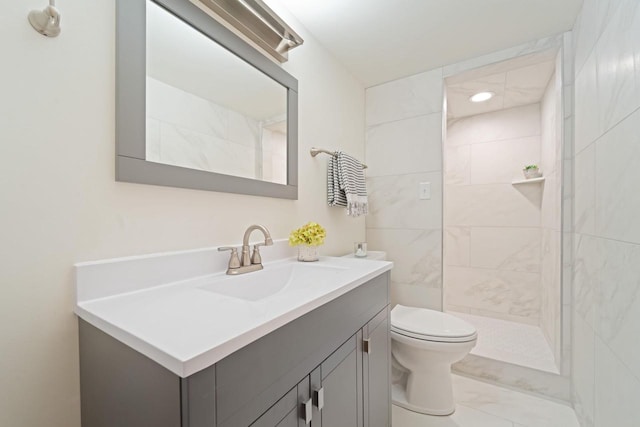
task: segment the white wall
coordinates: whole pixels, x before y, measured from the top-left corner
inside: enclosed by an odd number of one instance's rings
[[[370,213],[366,220],[367,238],[370,250],[384,250],[394,265],[391,275],[392,288],[391,293],[392,303],[441,309],[442,287],[442,77],[442,69],[436,69],[366,89],[366,122],[367,126],[366,143],[367,182],[369,194]],[[418,187],[420,182],[429,182],[431,187],[431,200],[418,199]]]
[[[541,153],[541,123],[540,104],[533,104],[449,121],[445,146],[445,207],[444,214],[445,236],[445,299],[445,309],[538,325],[540,317],[541,228],[541,210],[544,187],[540,184],[512,185],[512,181],[524,179],[522,169],[526,164],[539,164]]]
[[[5,2],[0,18],[0,37],[3,55],[0,85],[0,168],[3,177],[0,187],[0,237],[2,251],[0,261],[0,426],[69,427],[80,426],[76,316],[72,315],[74,262],[145,253],[238,243],[246,226],[259,221],[271,229],[274,238],[286,238],[290,230],[311,219],[327,227],[328,238],[322,254],[341,254],[352,250],[352,242],[365,239],[364,219],[349,219],[342,209],[326,207],[326,159],[309,157],[310,146],[340,148],[362,158],[364,154],[364,88],[294,20],[285,17],[305,39],[305,44],[291,53],[285,68],[299,80],[300,122],[300,200],[293,201],[114,182],[114,72],[115,2],[108,0],[57,2],[62,14],[63,31],[58,38],[48,39],[34,32],[25,19],[29,10],[43,8],[41,0]]]
[[[638,337],[640,318],[640,194],[637,187],[640,180],[640,49],[640,3],[636,0],[609,1],[585,0],[574,30],[575,64],[575,241],[573,343],[573,400],[583,426],[610,427],[637,426],[640,401],[640,341]]]

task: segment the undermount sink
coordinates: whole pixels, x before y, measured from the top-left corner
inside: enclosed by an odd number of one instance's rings
[[[260,301],[271,297],[285,290],[289,291],[316,289],[329,282],[348,269],[344,267],[330,266],[319,264],[306,264],[294,262],[280,265],[265,266],[264,270],[239,276],[224,276],[197,288],[229,297],[250,301]]]

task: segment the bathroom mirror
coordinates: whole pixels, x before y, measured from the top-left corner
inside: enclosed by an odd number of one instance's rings
[[[182,0],[119,0],[117,4],[117,138],[116,179],[122,181],[293,199],[297,199],[297,80],[191,2]]]

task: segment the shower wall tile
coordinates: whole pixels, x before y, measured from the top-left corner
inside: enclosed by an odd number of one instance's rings
[[[591,326],[585,322],[582,318],[576,316],[573,320],[572,336],[573,340],[573,348],[581,349],[581,352],[573,352],[572,367],[573,373],[572,380],[573,384],[572,391],[572,399],[577,416],[582,422],[583,427],[589,426],[594,427],[595,385],[595,334]]]
[[[640,342],[638,338],[638,327],[640,320],[640,245],[599,238],[597,252],[602,264],[598,278],[597,301],[600,303],[596,313],[596,331],[600,339],[615,353],[617,357],[637,379],[640,379]],[[636,394],[636,398],[640,399],[640,394]]]
[[[605,132],[615,125],[639,106],[639,92],[636,82],[634,59],[634,37],[638,36],[633,27],[634,21],[639,4],[637,1],[624,1],[624,7],[620,8],[611,16],[610,23],[603,32],[598,41],[595,49],[597,70],[600,129]]]
[[[540,272],[540,261],[541,239],[539,228],[473,227],[470,230],[470,266],[474,267],[514,271],[520,271],[536,273]]]
[[[367,228],[367,239],[370,250],[386,250],[388,260],[393,261],[394,265],[391,274],[392,284],[399,284],[432,288],[441,288],[442,278],[442,233],[441,229],[429,230],[394,229],[383,229]]]
[[[420,286],[408,285],[396,283],[392,283],[391,288],[391,303],[392,307],[398,304],[407,306],[418,307],[441,311],[442,309],[442,288],[427,288]]]
[[[595,163],[595,145],[591,145],[577,154],[575,158],[574,189],[575,193],[574,210],[574,227],[576,232],[587,234],[595,234],[595,196],[596,186]]]
[[[530,54],[544,52],[555,48],[562,43],[563,34],[558,34],[547,38],[539,39],[516,46],[463,61],[453,64],[448,65],[443,68],[443,75],[446,77],[453,76],[460,73],[501,62],[505,60],[525,56]]]
[[[450,185],[467,185],[471,183],[471,145],[462,145],[464,146],[447,147],[445,151],[445,182]]]
[[[367,180],[370,207],[367,228],[412,229],[440,229],[442,224],[442,176],[441,172],[370,177]],[[423,200],[418,198],[418,190],[420,182],[429,182],[431,186],[431,199]]]
[[[588,58],[580,74],[576,75],[575,86],[575,152],[579,153],[594,141],[595,141],[600,134],[600,126],[598,96],[598,84],[596,62],[596,56],[594,51]]]
[[[455,226],[516,227],[538,227],[540,223],[541,190],[538,185],[514,186],[507,184],[490,184],[467,186],[446,185],[445,189],[447,196],[445,211],[446,224]]]
[[[471,227],[460,227],[450,226],[445,228],[444,237],[444,261],[445,265],[458,266],[462,266],[466,267],[470,266],[470,249]]]
[[[595,173],[589,181],[595,182],[595,231],[597,235],[619,240],[640,243],[640,195],[638,184],[640,180],[640,109],[598,139],[595,149]],[[582,212],[586,211],[583,206]]]
[[[440,171],[442,167],[442,113],[435,113],[371,126],[367,128],[366,139],[366,162],[368,166],[367,177],[434,171]]]
[[[526,165],[539,163],[541,150],[540,141],[540,136],[536,136],[475,144],[470,147],[471,151],[470,179],[472,184],[488,184],[499,183],[510,184],[513,180],[523,180],[522,168]]]
[[[460,307],[471,307],[498,315],[502,314],[538,320],[540,305],[540,273],[534,273],[447,266],[447,285],[444,290],[446,303]]]
[[[368,126],[442,111],[443,94],[442,77],[442,68],[433,70],[368,88],[366,92],[366,125]]]
[[[447,133],[447,147],[511,139],[531,136],[540,135],[540,105],[535,103],[530,105],[453,120],[449,122]]]
[[[146,121],[146,130],[145,147],[146,151],[145,156],[146,160],[154,162],[158,162],[160,159],[160,122],[157,120],[148,118]]]
[[[442,156],[442,107],[443,101],[442,68],[419,74],[366,89],[366,135],[365,152],[370,213],[366,218],[367,241],[371,250],[386,250],[388,258],[395,263],[391,276],[393,302],[442,310]],[[431,183],[431,198],[427,200],[419,199],[419,185],[422,181]]]
[[[576,62],[575,116],[575,211],[574,228],[579,234],[574,235],[573,328],[574,345],[572,349],[574,404],[583,425],[598,427],[636,425],[640,391],[640,349],[637,326],[640,321],[640,270],[640,227],[637,220],[640,210],[637,163],[640,159],[639,143],[640,119],[640,8],[636,0],[586,0],[578,20],[581,27],[590,28],[574,32],[576,46],[594,46],[589,52],[583,48],[585,62],[581,69]]]
[[[624,364],[611,349],[596,336],[595,343],[595,426],[634,427],[638,424],[638,408],[640,392],[640,381],[637,376],[629,375],[628,365]]]
[[[229,110],[219,106],[209,101],[147,76],[147,92],[146,115],[161,122],[171,124],[204,134],[224,139],[228,138],[228,122]]]

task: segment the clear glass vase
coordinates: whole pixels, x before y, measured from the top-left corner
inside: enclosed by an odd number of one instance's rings
[[[318,246],[300,245],[298,247],[298,261],[307,262],[319,261],[319,253]]]

